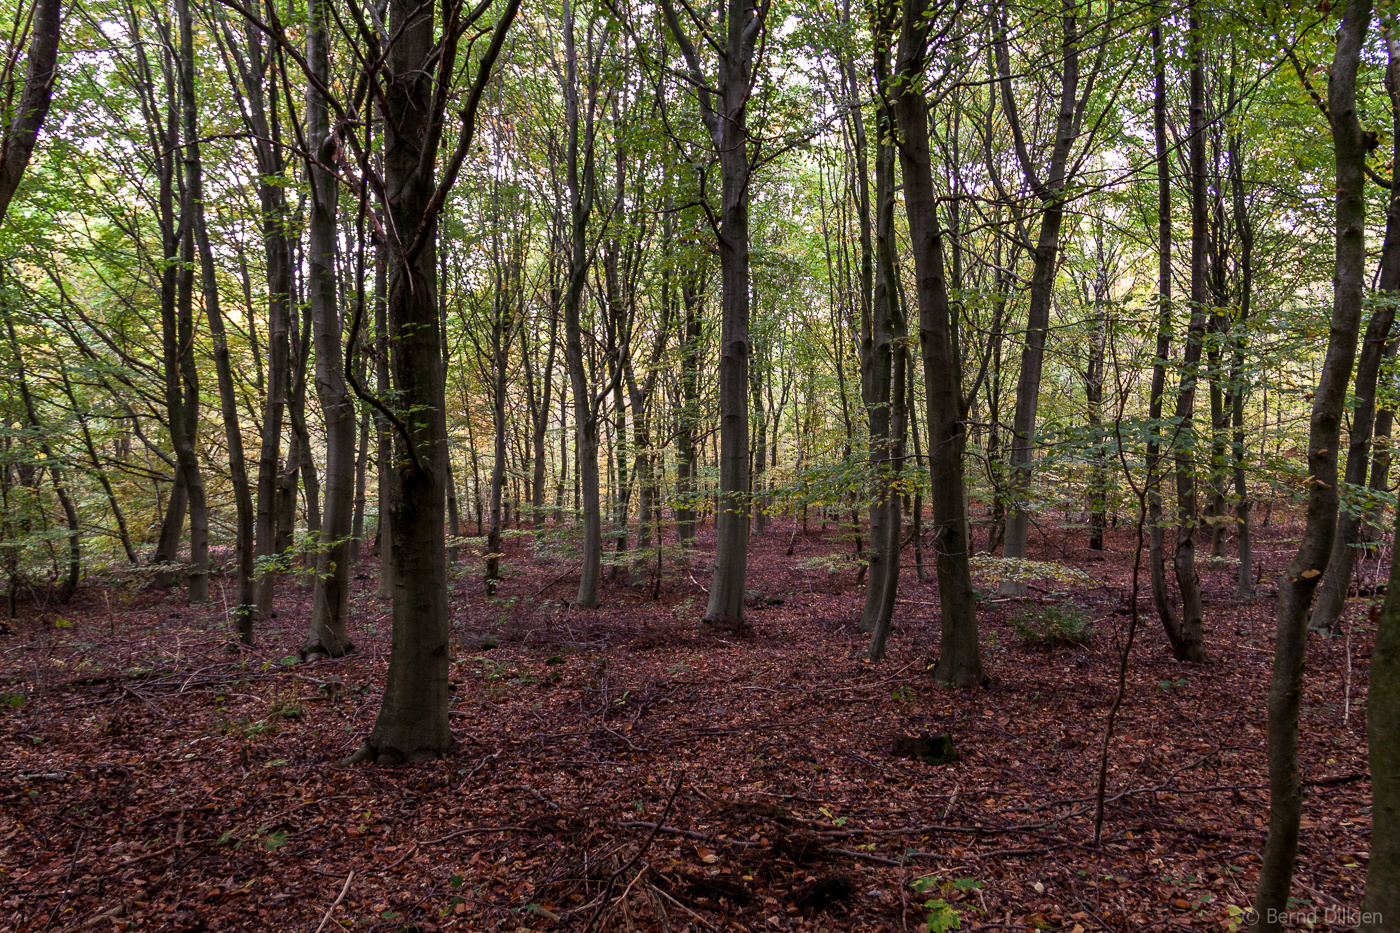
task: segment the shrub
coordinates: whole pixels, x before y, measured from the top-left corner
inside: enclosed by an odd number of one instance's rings
[[[1057,645],[1086,645],[1093,637],[1093,622],[1074,604],[1066,602],[1044,606],[1032,607],[1010,620],[1019,637],[1034,644],[1050,646]]]

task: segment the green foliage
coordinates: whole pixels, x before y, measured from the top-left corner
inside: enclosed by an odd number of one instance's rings
[[[931,897],[921,905],[923,909],[928,911],[925,928],[930,933],[944,933],[961,929],[963,911],[953,906],[948,899],[955,892],[966,892],[980,889],[982,885],[979,881],[969,878],[962,878],[946,881],[936,874],[914,880],[911,885],[919,895],[929,895],[937,893],[938,897]]]
[[[1087,644],[1093,637],[1093,622],[1073,603],[1064,602],[1043,606],[1028,606],[1010,620],[1019,637],[1033,644],[1050,646]]]
[[[825,573],[830,576],[836,576],[846,572],[856,571],[867,563],[863,560],[858,559],[848,554],[832,552],[828,554],[815,556],[801,560],[794,564],[794,569],[801,571]]]
[[[984,553],[973,555],[969,560],[970,569],[978,580],[995,585],[1007,580],[1023,582],[1035,582],[1046,581],[1069,586],[1091,586],[1094,580],[1087,574],[1073,567],[1054,562],[1009,558]]]

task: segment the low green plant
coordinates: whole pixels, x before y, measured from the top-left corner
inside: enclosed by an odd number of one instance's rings
[[[961,929],[962,912],[949,902],[948,897],[955,891],[964,892],[982,888],[980,882],[970,878],[961,878],[950,881],[946,881],[936,874],[914,880],[912,886],[918,894],[930,896],[921,906],[928,911],[925,929],[931,933],[946,933]]]
[[[1010,620],[1019,637],[1034,644],[1050,646],[1059,645],[1086,645],[1093,637],[1093,622],[1074,604],[1067,602],[1029,608]]]

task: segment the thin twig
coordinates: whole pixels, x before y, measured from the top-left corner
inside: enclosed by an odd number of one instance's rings
[[[355,872],[352,869],[347,876],[343,886],[338,896],[332,903],[325,913],[320,923],[316,929],[315,933],[321,933],[329,921],[331,915],[334,910],[345,898],[352,881]]]
[[[678,780],[657,822],[644,842],[630,860],[611,874],[598,901],[598,905],[584,930],[584,933],[592,932],[609,900],[610,892],[617,878],[632,868],[647,850],[661,829],[684,782],[684,774]]]

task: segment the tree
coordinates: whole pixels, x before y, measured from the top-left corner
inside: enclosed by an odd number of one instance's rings
[[[665,21],[683,54],[686,81],[693,90],[720,169],[722,191],[718,210],[704,204],[718,247],[721,284],[721,314],[719,366],[719,493],[716,518],[717,537],[715,567],[703,624],[715,630],[740,630],[744,624],[749,529],[748,394],[750,285],[749,196],[757,155],[747,128],[747,107],[759,74],[758,40],[764,33],[771,0],[727,0],[716,9],[714,24],[706,20],[693,6],[684,5],[687,23],[681,21],[672,0],[661,0]],[[689,36],[688,26],[719,47],[714,78],[705,76],[699,52]]]
[[[35,0],[29,20],[30,37],[24,82],[13,110],[8,113],[0,111],[0,119],[8,120],[0,137],[0,224],[4,221],[10,203],[28,165],[52,100],[57,74],[57,54],[61,31],[61,0]],[[12,48],[3,75],[10,76],[18,55],[18,48]],[[7,81],[2,89],[7,102],[14,100],[15,88]],[[25,22],[25,16],[17,13],[15,23]]]
[[[890,95],[896,124],[915,280],[925,385],[934,532],[942,626],[940,655],[933,674],[934,682],[947,686],[979,686],[986,680],[980,656],[975,601],[970,578],[963,465],[965,404],[961,387],[961,367],[952,335],[952,321],[943,266],[943,245],[932,178],[925,76],[932,30],[951,28],[939,19],[950,17],[947,9],[930,8],[927,0],[902,0],[899,41],[891,87],[879,92]]]
[[[1268,767],[1270,790],[1270,818],[1254,905],[1257,915],[1254,928],[1274,933],[1282,932],[1297,851],[1302,807],[1302,787],[1298,764],[1298,727],[1306,643],[1307,611],[1336,537],[1338,450],[1342,411],[1354,360],[1365,287],[1365,160],[1376,139],[1362,129],[1357,112],[1357,75],[1372,14],[1371,0],[1348,0],[1344,8],[1329,76],[1327,104],[1334,144],[1336,172],[1334,289],[1329,339],[1321,376],[1313,400],[1309,426],[1306,525],[1298,550],[1279,581],[1274,658],[1268,704]]]
[[[315,353],[315,382],[326,428],[325,507],[316,548],[311,620],[301,651],[302,658],[339,657],[354,649],[347,628],[352,538],[352,511],[354,506],[356,410],[344,373],[348,358],[341,346],[342,331],[336,272],[336,235],[339,186],[333,170],[340,141],[329,129],[329,103],[324,89],[330,86],[330,42],[328,0],[309,0],[310,27],[307,32],[306,61],[310,70],[305,107],[304,147],[307,153],[310,195],[307,247],[307,287]]]

